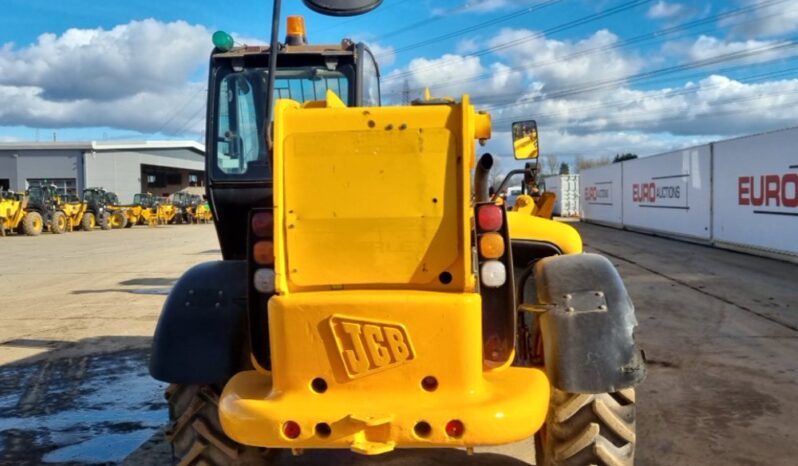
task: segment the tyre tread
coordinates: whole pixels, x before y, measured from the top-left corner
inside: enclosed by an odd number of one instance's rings
[[[189,386],[172,384],[168,387],[165,394],[168,401],[171,423],[165,435],[172,446],[173,454],[177,464],[182,466],[197,465],[220,466],[267,465],[268,450],[239,444],[227,437],[222,429],[218,415],[219,389],[213,386]]]
[[[632,466],[634,462],[634,452],[636,440],[635,427],[635,393],[633,388],[614,393],[596,394],[575,394],[552,389],[551,407],[547,420],[545,435],[536,434],[536,447],[543,451],[537,453],[538,461],[541,466]]]

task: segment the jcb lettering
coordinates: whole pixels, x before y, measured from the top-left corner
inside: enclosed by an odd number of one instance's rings
[[[409,350],[401,332],[395,328],[386,327],[385,330],[392,353],[397,362],[401,362],[409,358],[410,354]]]
[[[367,371],[369,368],[369,361],[365,353],[365,350],[362,341],[360,337],[361,333],[360,325],[355,323],[345,322],[341,325],[349,338],[353,349],[344,351],[343,354],[346,361],[353,372],[360,373]]]
[[[380,327],[368,324],[370,325],[364,325],[363,332],[369,353],[376,366],[381,367],[388,365],[391,361],[391,356],[387,348],[381,344],[384,340]]]
[[[354,321],[354,319],[342,319],[334,316],[331,320],[332,332],[337,335],[336,341],[344,364],[351,377],[363,375],[369,372],[399,364],[412,359],[414,355],[407,332],[400,326],[393,324],[388,325],[376,322]]]

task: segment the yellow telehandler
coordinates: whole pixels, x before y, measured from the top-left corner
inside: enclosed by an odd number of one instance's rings
[[[147,224],[151,226],[169,224],[177,214],[175,206],[157,197],[150,193],[138,193],[134,195],[133,204],[125,206],[129,225]]]
[[[61,234],[73,230],[80,225],[87,208],[86,202],[75,199],[68,199],[59,193],[57,187],[53,185],[44,184],[30,187],[26,193],[27,203],[22,225],[24,232],[29,235],[37,235],[45,228],[55,234]]]
[[[269,449],[347,449],[370,456],[402,448],[463,447],[503,444],[535,436],[537,465],[631,465],[635,446],[635,387],[645,376],[645,363],[634,341],[635,311],[617,271],[605,257],[583,253],[580,235],[568,225],[507,209],[487,188],[493,156],[476,154],[476,142],[491,138],[491,116],[475,109],[467,95],[459,101],[427,98],[406,106],[380,107],[378,66],[367,46],[346,40],[338,44],[308,45],[302,17],[289,17],[286,43],[277,43],[280,1],[274,1],[271,45],[236,47],[229,33],[214,33],[208,86],[206,184],[223,258],[192,267],[179,279],[165,302],[153,339],[150,373],[170,385],[166,392],[171,420],[167,435],[179,464],[233,465],[270,463]],[[379,5],[380,0],[303,0],[314,11],[339,16],[364,13]],[[515,155],[521,159],[538,155],[527,151]]]
[[[0,191],[0,236],[6,236],[7,232],[24,230],[26,234],[34,236],[39,234],[42,228],[41,221],[36,225],[36,218],[31,218],[27,226],[23,227],[23,222],[25,218],[25,209],[27,205],[27,198],[25,195],[7,191]]]

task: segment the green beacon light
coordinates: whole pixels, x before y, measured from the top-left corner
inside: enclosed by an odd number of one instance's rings
[[[234,45],[234,41],[231,35],[223,31],[216,31],[212,37],[212,41],[215,47],[221,51],[226,52],[232,49]]]

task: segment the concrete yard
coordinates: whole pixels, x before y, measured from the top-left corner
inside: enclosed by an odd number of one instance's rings
[[[147,348],[165,295],[183,271],[193,264],[220,258],[214,230],[208,225],[171,226],[30,237],[12,236],[0,240],[0,465],[89,464],[163,465],[172,463],[160,430],[167,418],[162,392],[164,385],[147,377]],[[606,254],[619,269],[634,300],[640,325],[637,335],[649,361],[649,377],[638,390],[637,465],[793,465],[798,452],[798,265],[698,245],[586,224],[574,224],[583,234],[588,251]],[[300,457],[278,452],[275,465],[518,465],[534,463],[532,441],[480,450],[472,457],[459,450],[401,451],[378,457],[362,457],[345,451],[308,452]]]

